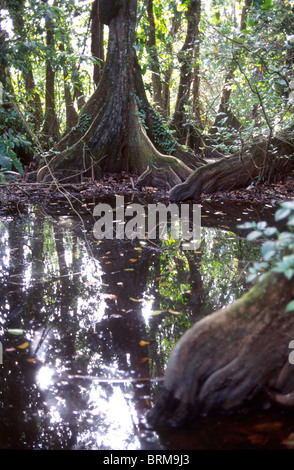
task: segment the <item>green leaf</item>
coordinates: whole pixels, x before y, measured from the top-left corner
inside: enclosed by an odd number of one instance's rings
[[[291,301],[287,304],[286,309],[285,311],[287,312],[294,311],[294,300]]]
[[[261,235],[262,237],[262,232],[261,232],[257,230],[256,230],[252,232],[247,235],[247,239],[248,241],[252,241],[260,237]]]
[[[22,329],[8,329],[8,331],[7,329],[8,333],[15,335],[20,335],[24,334],[24,330]]]
[[[292,210],[285,208],[281,208],[277,210],[275,214],[275,220],[278,221],[279,221],[289,216]]]
[[[272,236],[277,233],[277,228],[275,227],[267,227],[264,231],[264,235],[269,237]]]
[[[271,241],[267,241],[262,245],[261,250],[264,260],[268,260],[272,258],[275,255],[276,251],[276,246],[275,242]]]

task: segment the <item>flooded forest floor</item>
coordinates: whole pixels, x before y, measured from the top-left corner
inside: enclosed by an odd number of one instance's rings
[[[86,178],[82,183],[66,184],[58,186],[53,182],[47,183],[26,183],[24,178],[17,181],[10,181],[6,183],[0,183],[0,205],[5,207],[20,202],[34,203],[43,202],[48,199],[53,200],[65,198],[73,199],[86,200],[94,197],[116,195],[115,194],[144,196],[149,195],[154,199],[160,201],[168,201],[169,197],[169,192],[163,188],[146,187],[138,189],[135,185],[137,177],[123,172],[120,174],[106,174],[98,181],[94,181]],[[253,204],[262,204],[275,205],[286,200],[293,199],[294,195],[294,175],[290,175],[280,182],[272,184],[252,185],[246,188],[235,190],[220,191],[210,194],[201,193],[200,203],[205,201],[216,202],[234,201],[239,202],[247,202]]]

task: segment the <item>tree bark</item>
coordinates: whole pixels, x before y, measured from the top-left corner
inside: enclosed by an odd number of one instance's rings
[[[170,85],[173,69],[172,61],[173,51],[173,44],[175,41],[177,32],[178,32],[181,23],[180,18],[179,11],[178,13],[177,9],[175,5],[175,13],[173,22],[169,32],[166,47],[166,53],[169,58],[169,62],[167,68],[163,71],[164,76],[162,86],[162,108],[163,114],[165,118],[169,118],[171,113],[170,104]]]
[[[217,115],[214,124],[211,129],[210,133],[215,135],[218,131],[218,126],[221,125],[227,127],[231,127],[237,129],[241,127],[240,123],[231,111],[229,105],[229,101],[231,93],[231,84],[234,77],[237,66],[235,62],[235,54],[233,54],[232,62],[230,68],[227,72],[222,90],[220,103]],[[240,32],[246,29],[249,11],[253,0],[245,0],[242,10],[241,14],[240,25]],[[223,125],[221,121],[226,118],[227,118]]]
[[[289,133],[289,137],[286,132],[284,134],[273,138],[269,141],[259,141],[249,144],[237,154],[231,157],[222,159],[197,169],[189,177],[186,181],[174,187],[170,192],[170,201],[177,202],[187,200],[198,200],[203,192],[210,194],[219,191],[227,191],[246,187],[252,183],[255,184],[266,182],[270,183],[279,181],[284,176],[289,173],[294,169],[293,148],[294,144]]]
[[[282,273],[269,272],[263,279],[258,282],[236,302],[206,317],[195,324],[182,336],[171,355],[165,375],[164,385],[151,412],[149,421],[153,426],[172,425],[180,425],[199,415],[232,411],[252,403],[255,398],[274,401],[293,406],[294,402],[290,396],[294,386],[294,375],[288,360],[290,340],[294,338],[294,315],[285,313],[285,308],[294,295],[294,280],[289,281]]]
[[[47,51],[48,53],[46,61],[46,79],[45,102],[45,114],[42,132],[47,138],[52,137],[56,142],[59,137],[59,124],[56,113],[55,102],[55,71],[52,62],[52,54],[54,50],[55,41],[54,38],[53,24],[51,19],[49,15],[47,15],[46,20],[46,37]],[[56,0],[54,2],[54,7],[56,4]]]
[[[178,55],[178,57],[180,64],[180,81],[175,109],[171,125],[171,129],[175,130],[177,140],[182,144],[186,144],[187,130],[187,125],[186,121],[187,109],[186,109],[189,104],[190,92],[193,76],[193,71],[192,67],[193,63],[194,45],[196,37],[200,15],[200,0],[190,2],[186,13],[187,21],[187,31],[185,41],[181,50]]]
[[[99,5],[99,0],[94,0],[92,7],[91,18],[91,51],[94,59],[98,62],[94,64],[93,77],[94,82],[96,86],[97,86],[101,78],[103,69],[104,61],[104,50],[103,39],[104,29],[103,25],[100,20]]]
[[[157,52],[155,23],[153,11],[153,0],[147,0],[147,14],[150,27],[149,36],[147,43],[148,47],[148,52],[150,57],[152,74],[153,94],[153,99],[154,105],[159,107],[160,110],[162,110],[162,87],[160,73],[160,68],[158,56]]]
[[[53,149],[58,152],[49,162],[52,171],[84,172],[91,167],[99,167],[99,171],[118,172],[124,170],[135,174],[139,174],[146,169],[148,165],[170,166],[183,181],[191,172],[191,168],[204,164],[203,162],[181,149],[175,142],[173,138],[165,129],[147,101],[141,74],[133,45],[135,41],[136,9],[137,4],[136,0],[129,0],[121,4],[116,8],[106,0],[100,0],[100,17],[109,27],[108,53],[101,80],[93,95],[83,108],[78,125],[63,139]],[[39,182],[50,170],[47,165],[39,171],[38,178]],[[175,153],[184,161],[184,163],[174,156]],[[167,149],[171,151],[166,155],[162,151]]]

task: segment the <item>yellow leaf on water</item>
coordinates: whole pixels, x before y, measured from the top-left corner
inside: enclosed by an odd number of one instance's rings
[[[137,262],[137,259],[130,259],[130,262],[135,263],[133,262]]]
[[[34,358],[30,358],[26,360],[28,361],[26,362],[32,363],[36,363],[37,364],[40,362],[36,359]]]
[[[148,361],[150,359],[147,357],[142,358],[140,359],[140,363],[143,363]]]
[[[145,346],[151,343],[148,342],[143,340],[142,340],[139,342],[140,347],[141,346]]]
[[[145,300],[143,299],[136,299],[131,297],[130,300],[134,301],[135,302],[142,302]]]
[[[153,310],[155,311],[151,311],[150,313],[152,316],[161,315],[159,314],[164,313],[164,310]]]
[[[26,342],[22,343],[23,344],[17,346],[18,349],[24,349],[28,347],[29,346],[29,342]]]

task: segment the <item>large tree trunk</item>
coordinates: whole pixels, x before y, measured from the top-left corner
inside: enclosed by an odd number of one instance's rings
[[[207,414],[232,411],[250,403],[256,398],[267,402],[271,399],[281,404],[294,406],[293,392],[294,380],[293,366],[289,365],[289,343],[294,337],[294,315],[285,313],[285,308],[294,295],[294,280],[289,281],[283,274],[271,272],[252,287],[250,291],[234,303],[206,317],[195,324],[185,333],[177,344],[170,358],[165,375],[164,386],[150,415],[150,423],[156,426],[167,425],[179,425],[190,419],[203,414]]]
[[[210,194],[219,191],[227,191],[246,187],[252,183],[256,184],[265,182],[269,183],[279,181],[281,178],[294,169],[294,158],[292,157],[294,144],[291,140],[291,135],[287,136],[285,132],[285,134],[266,141],[254,142],[246,146],[237,154],[229,158],[224,158],[215,162],[199,168],[193,172],[185,182],[177,185],[171,190],[170,195],[171,201],[176,202],[187,200],[198,200],[203,192]]]
[[[170,134],[164,129],[158,117],[148,104],[134,48],[137,0],[128,0],[122,4],[116,2],[117,7],[106,0],[100,0],[100,18],[104,23],[109,25],[109,37],[107,58],[104,68],[102,77],[96,90],[81,112],[79,125],[63,139],[59,143],[54,150],[60,152],[50,160],[50,171],[58,171],[62,173],[67,170],[84,171],[90,168],[99,166],[102,171],[118,172],[123,170],[135,173],[140,173],[145,170],[148,165],[170,166],[183,181],[192,171],[187,165],[196,167],[204,163],[180,149]],[[48,173],[49,169],[47,165],[41,169],[38,176],[39,181]],[[165,149],[170,150],[169,155],[165,155]],[[183,162],[176,158],[174,154],[180,157]]]

